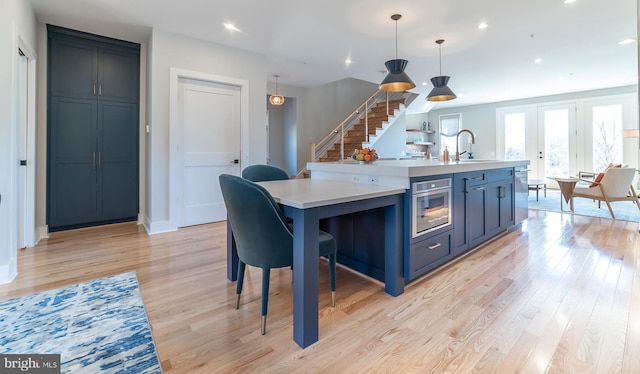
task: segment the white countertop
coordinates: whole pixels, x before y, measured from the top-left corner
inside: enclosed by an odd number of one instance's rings
[[[303,179],[294,179],[288,180],[257,182],[262,186],[272,195],[275,201],[285,205],[301,209],[311,208],[378,197],[400,194],[406,191],[402,188],[361,184],[350,182],[327,180],[320,180],[309,178]]]
[[[404,159],[402,160],[380,160],[367,164],[360,164],[352,160],[333,162],[313,162],[307,163],[307,169],[311,171],[311,178],[348,181],[364,184],[371,184],[409,188],[409,178],[456,173],[530,165],[530,160],[517,160],[513,161],[466,159],[457,162],[453,161],[445,162],[440,160],[424,159]]]
[[[355,172],[369,174],[378,174],[409,177],[416,177],[441,174],[456,173],[481,170],[529,165],[531,161],[527,160],[506,161],[498,160],[478,160],[478,159],[444,162],[440,160],[422,159],[407,159],[403,160],[379,160],[369,164],[359,164],[355,161],[348,160],[336,162],[313,162],[307,163],[307,169],[311,171],[319,170],[324,171],[338,171]]]

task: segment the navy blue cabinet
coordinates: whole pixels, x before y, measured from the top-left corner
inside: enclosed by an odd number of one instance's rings
[[[48,105],[47,218],[50,231],[107,223],[136,220],[139,208],[139,161],[139,45],[48,25],[49,40],[48,91]]]
[[[454,237],[454,253],[457,257],[485,240],[486,234],[485,212],[487,208],[487,195],[486,180],[487,176],[486,171],[474,171],[454,174],[454,191],[453,195],[454,213],[454,224],[455,228]]]
[[[454,227],[453,249],[455,257],[462,254],[491,238],[514,224],[514,177],[513,168],[503,168],[454,174]]]
[[[486,219],[487,223],[487,233],[490,238],[498,233],[502,232],[515,223],[514,216],[514,173],[512,168],[507,168],[493,170],[488,172],[487,195],[488,199]]]
[[[410,244],[409,248],[408,257],[405,262],[405,267],[404,271],[406,279],[411,280],[415,279],[444,264],[451,260],[454,256],[452,244],[453,238],[453,230],[449,230],[438,234],[430,235],[425,238],[421,238],[421,240]]]
[[[467,194],[467,215],[466,219],[468,235],[469,248],[472,248],[485,241],[489,230],[488,225],[492,212],[492,207],[489,203],[489,199],[486,182],[479,184],[469,186]]]

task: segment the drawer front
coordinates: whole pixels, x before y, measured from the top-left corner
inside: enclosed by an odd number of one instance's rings
[[[469,173],[466,177],[470,186],[474,186],[480,184],[486,183],[487,177],[486,172],[482,171],[483,172],[479,172]]]
[[[410,246],[410,252],[409,271],[408,278],[413,279],[430,271],[453,258],[452,247],[451,245],[453,230],[446,231],[448,232],[433,236],[419,242],[415,243]]]
[[[488,171],[488,173],[487,177],[489,181],[493,181],[505,179],[513,179],[514,173],[514,172],[513,168],[505,168],[501,169],[495,169]]]

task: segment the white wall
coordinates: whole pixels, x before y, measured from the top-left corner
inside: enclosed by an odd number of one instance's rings
[[[398,158],[402,156],[402,153],[406,151],[406,145],[407,135],[406,131],[407,127],[407,117],[406,112],[404,112],[398,116],[389,128],[381,135],[380,139],[373,144],[373,147],[381,158]]]
[[[17,68],[18,40],[20,39],[36,50],[37,46],[36,33],[36,20],[29,2],[21,0],[0,1],[0,57],[0,176],[0,195],[3,199],[0,203],[0,283],[10,282],[17,274],[17,225],[17,202],[15,198],[17,190],[17,171],[18,163],[16,143],[17,134],[16,129],[15,100]]]
[[[290,175],[295,174],[295,171],[288,170],[287,163],[287,151],[285,147],[286,142],[285,138],[286,132],[286,124],[285,117],[287,112],[292,110],[294,107],[296,99],[292,98],[285,98],[284,104],[280,106],[275,106],[267,103],[269,118],[269,136],[268,143],[269,155],[269,164],[280,168],[286,171]]]
[[[284,106],[286,107],[283,119],[283,133],[284,138],[283,142],[284,146],[284,163],[281,167],[294,177],[305,165],[298,166],[299,154],[300,150],[298,146],[298,126],[303,126],[304,121],[302,116],[304,109],[300,106],[307,94],[308,89],[300,87],[278,84],[278,92],[284,96],[286,100]],[[275,87],[275,82],[267,82],[267,97],[276,92]],[[273,108],[271,104],[267,104],[269,108]]]
[[[150,133],[147,137],[148,153],[146,163],[148,170],[148,206],[145,216],[151,226],[151,231],[155,232],[154,226],[172,229],[167,223],[176,217],[170,217],[169,133],[170,117],[169,109],[170,103],[169,93],[170,73],[171,68],[179,69],[249,81],[249,98],[248,115],[249,131],[248,138],[250,146],[243,145],[241,166],[257,163],[266,163],[265,121],[266,105],[265,95],[266,91],[266,56],[210,43],[158,30],[153,30],[149,50],[149,69],[148,73],[149,87],[149,119]]]

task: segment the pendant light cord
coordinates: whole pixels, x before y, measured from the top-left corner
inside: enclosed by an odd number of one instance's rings
[[[397,18],[395,21],[395,56],[397,60],[398,41],[397,36]]]
[[[439,45],[439,64],[440,76],[442,76],[442,72],[441,65],[442,67],[441,58],[441,42]]]
[[[392,21],[393,19],[395,23],[395,55],[396,61],[398,58],[398,52],[397,54],[398,48],[398,39],[397,34],[398,36],[397,29],[397,23],[400,18],[402,18],[402,15],[398,14],[393,14],[391,17]]]
[[[443,39],[439,39],[435,41],[439,46],[439,64],[440,76],[442,76],[442,65],[441,48],[443,42],[444,44],[444,40]]]

